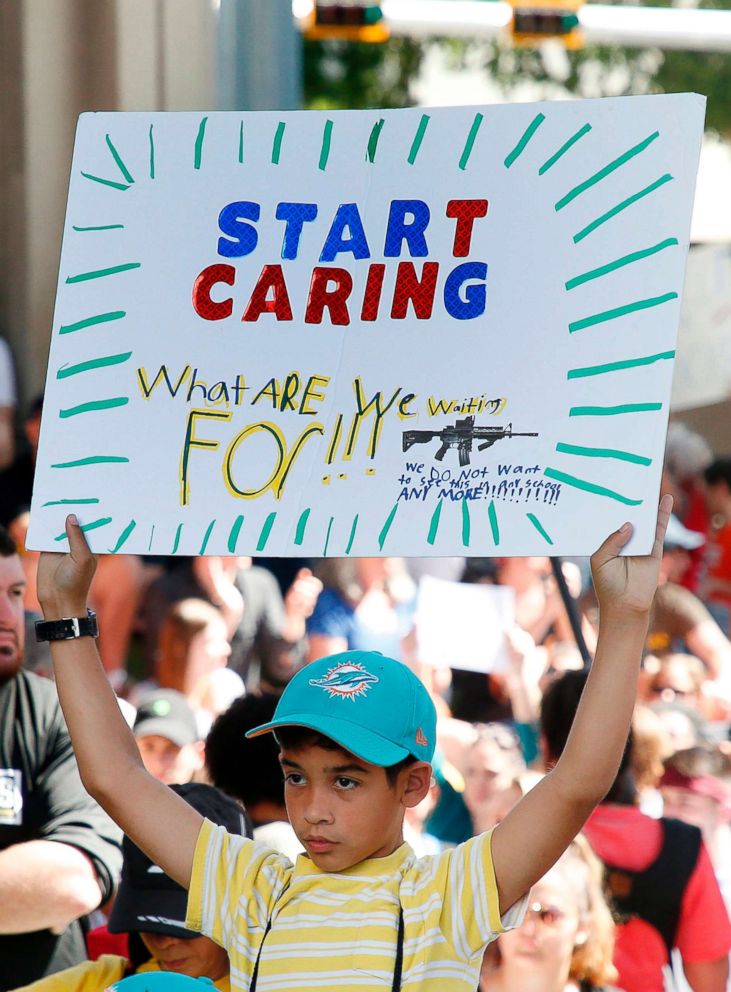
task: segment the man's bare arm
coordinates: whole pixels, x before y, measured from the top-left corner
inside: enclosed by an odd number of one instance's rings
[[[187,888],[190,882],[194,849],[202,821],[201,815],[167,787],[148,774],[141,760],[135,740],[121,713],[117,700],[106,677],[93,638],[84,638],[52,642],[51,647],[58,695],[74,748],[82,781],[87,791],[147,855],[170,876]],[[88,590],[96,563],[75,518],[69,517],[66,526],[70,550],[69,554],[42,553],[38,571],[38,594],[46,620],[85,615]]]
[[[621,529],[610,536],[592,558],[592,573],[600,605],[600,626],[594,661],[563,754],[552,771],[522,800],[494,830],[492,848],[502,913],[511,906],[554,864],[614,782],[627,738],[637,690],[640,662],[661,560],[663,539],[673,500],[667,496],[661,501],[652,555],[644,557],[619,557],[632,531]]]
[[[102,893],[92,862],[82,851],[65,843],[45,840],[35,840],[10,846],[0,853],[0,934],[15,934],[47,929],[60,933],[74,920],[98,907],[102,898]]]

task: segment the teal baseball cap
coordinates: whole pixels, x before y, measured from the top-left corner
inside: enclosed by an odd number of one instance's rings
[[[394,765],[411,755],[421,760],[432,761],[436,741],[436,709],[424,685],[406,665],[376,652],[347,651],[314,661],[299,671],[286,686],[271,721],[248,731],[245,737],[250,738],[287,726],[302,726],[322,734],[366,762],[383,767]]]

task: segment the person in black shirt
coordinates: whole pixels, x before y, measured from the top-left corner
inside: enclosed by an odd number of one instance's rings
[[[14,545],[5,530],[0,526],[0,992],[13,989],[77,963],[87,958],[80,919],[112,896],[121,865],[120,833],[83,788],[53,683],[22,669],[24,645],[23,570]]]

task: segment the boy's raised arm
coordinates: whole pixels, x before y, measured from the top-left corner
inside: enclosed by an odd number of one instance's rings
[[[553,770],[526,795],[493,832],[492,850],[502,913],[511,906],[555,863],[613,784],[626,742],[637,691],[637,683],[652,601],[657,586],[664,536],[672,507],[672,496],[663,496],[659,508],[654,546],[650,555],[641,557],[619,556],[632,531],[628,523],[610,536],[592,557],[592,575],[600,607],[600,624],[595,656],[565,749]]]
[[[90,636],[50,643],[58,693],[85,788],[140,848],[171,877],[187,888],[190,882],[194,849],[202,821],[200,814],[165,785],[154,778],[144,769],[135,740],[122,715],[114,693],[105,675],[94,640]],[[70,551],[66,554],[42,553],[38,573],[38,595],[46,620],[85,616],[88,591],[96,564],[75,517],[71,516],[65,522]]]

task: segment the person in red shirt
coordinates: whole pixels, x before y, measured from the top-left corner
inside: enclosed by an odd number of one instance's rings
[[[614,962],[619,972],[619,986],[627,992],[664,992],[664,971],[669,965],[673,948],[679,950],[686,979],[693,992],[725,992],[729,973],[728,953],[731,948],[731,925],[700,830],[674,819],[653,819],[640,812],[630,765],[631,736],[614,785],[586,823],[584,833],[605,867],[605,876],[619,924]],[[541,713],[542,738],[549,768],[562,753],[588,672],[571,671],[551,683],[543,699]]]

